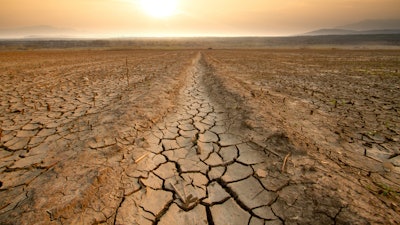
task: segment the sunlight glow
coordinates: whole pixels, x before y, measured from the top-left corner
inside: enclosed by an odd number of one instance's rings
[[[153,17],[159,18],[163,18],[171,16],[177,13],[178,0],[140,0],[140,3],[144,11],[148,14]]]

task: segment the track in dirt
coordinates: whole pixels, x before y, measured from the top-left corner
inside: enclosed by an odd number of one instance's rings
[[[232,121],[225,109],[212,102],[203,83],[206,68],[203,57],[199,54],[196,58],[194,66],[187,78],[187,82],[183,90],[177,112],[170,115],[162,122],[157,125],[144,139],[151,143],[145,148],[150,152],[136,159],[137,163],[133,176],[139,178],[142,188],[133,194],[125,197],[116,217],[116,224],[253,224],[276,220],[281,221],[274,214],[269,206],[276,200],[277,195],[263,187],[262,181],[258,179],[255,169],[252,165],[263,163],[264,159],[259,151],[255,151],[239,136],[229,133],[229,128]],[[259,176],[267,172],[259,169]]]

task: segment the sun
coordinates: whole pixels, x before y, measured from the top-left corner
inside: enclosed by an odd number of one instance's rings
[[[144,11],[151,16],[159,18],[163,18],[171,16],[177,13],[178,0],[140,0],[140,3]]]

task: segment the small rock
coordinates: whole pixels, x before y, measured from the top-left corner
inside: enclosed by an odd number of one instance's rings
[[[262,169],[257,169],[256,174],[258,177],[263,178],[267,177],[268,174],[267,171],[266,171]]]

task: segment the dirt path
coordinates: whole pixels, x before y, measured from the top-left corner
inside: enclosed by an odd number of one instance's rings
[[[141,189],[133,194],[124,198],[116,218],[116,224],[258,224],[263,224],[265,220],[276,220],[278,225],[280,221],[271,210],[270,206],[278,196],[263,186],[262,181],[259,177],[265,177],[266,170],[257,170],[257,166],[264,161],[259,152],[254,150],[239,136],[229,133],[230,120],[226,111],[211,101],[202,80],[206,70],[199,53],[193,68],[188,77],[177,112],[169,116],[142,139],[149,144],[145,148],[152,152],[136,157],[137,166],[133,168],[131,176],[140,178]]]

